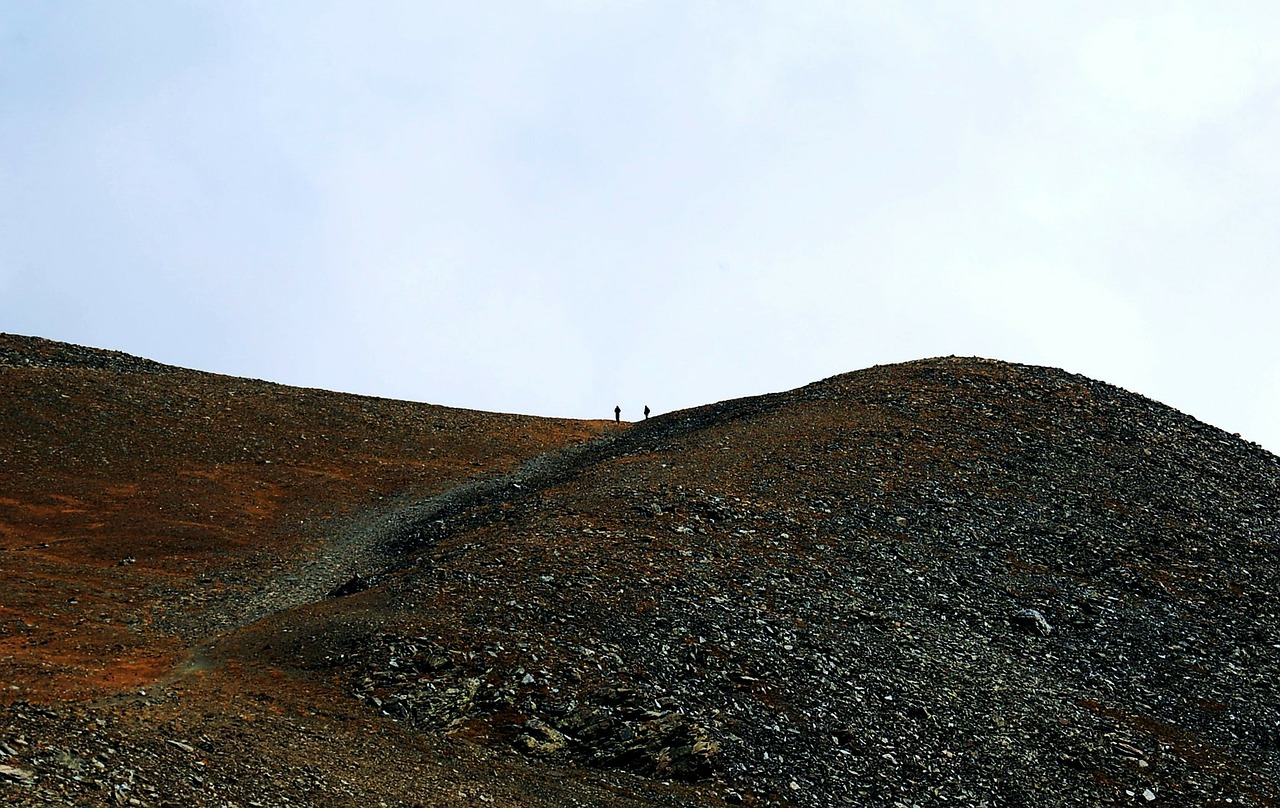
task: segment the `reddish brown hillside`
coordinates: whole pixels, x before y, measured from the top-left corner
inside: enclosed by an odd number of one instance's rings
[[[183,791],[165,780],[183,768],[183,783],[195,789],[179,802],[242,803],[272,793],[319,804],[344,804],[422,792],[424,804],[456,804],[473,782],[520,779],[461,757],[448,769],[441,763],[459,755],[407,739],[342,696],[294,686],[274,673],[225,668],[208,672],[199,651],[207,637],[296,598],[315,599],[350,571],[324,562],[351,537],[353,524],[385,520],[400,500],[431,495],[598,435],[607,424],[485,413],[295,388],[169,367],[122,354],[0,334],[0,705],[0,803],[37,804],[142,800],[143,805]],[[394,753],[412,763],[409,778],[379,768]],[[254,778],[278,779],[274,792]],[[288,771],[302,779],[278,780]]]
[[[16,804],[122,802],[483,805],[796,804],[1275,804],[1280,777],[1280,637],[1276,631],[1280,460],[1256,447],[1137,395],[1060,371],[963,358],[872,368],[785,393],[716,404],[627,427],[477,413],[287,388],[169,368],[129,357],[22,338],[3,338],[0,380],[5,387],[0,558],[6,576],[0,674],[13,683],[0,732],[0,796]]]
[[[173,665],[191,639],[178,630],[200,614],[202,603],[266,581],[327,541],[332,520],[402,495],[432,493],[599,434],[600,424],[493,414],[294,388],[168,367],[124,355],[3,334],[0,341],[0,571],[7,583],[0,628],[0,676],[8,685],[2,699],[83,697],[149,681]]]

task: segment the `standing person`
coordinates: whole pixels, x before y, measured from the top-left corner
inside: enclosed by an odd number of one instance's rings
[[[615,406],[615,422],[620,424],[620,416],[621,410],[620,406]]]
[[[646,420],[648,419],[651,411],[648,405],[645,405],[643,412]]]

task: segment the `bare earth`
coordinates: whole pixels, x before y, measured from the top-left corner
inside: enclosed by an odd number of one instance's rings
[[[1128,391],[1052,369],[954,357],[871,368],[792,391],[663,415],[635,425],[493,414],[295,388],[163,366],[127,355],[0,334],[0,803],[20,805],[1157,805],[1272,805],[1280,802],[1280,630],[1277,625],[1280,458]]]

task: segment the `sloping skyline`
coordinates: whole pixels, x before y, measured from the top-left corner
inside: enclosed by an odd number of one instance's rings
[[[586,418],[638,418],[645,403],[658,412],[786,388],[875,364],[956,353],[1055,366],[1121,385],[1280,451],[1280,322],[1269,309],[1279,297],[1277,199],[1280,189],[1280,57],[1273,48],[1280,12],[1245,3],[910,4],[598,3],[584,1],[515,4],[139,3],[4,4],[0,21],[0,329],[125,351],[172,364],[288,383],[479,409]]]

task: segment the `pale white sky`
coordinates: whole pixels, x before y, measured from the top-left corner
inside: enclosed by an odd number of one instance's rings
[[[940,355],[977,355],[1067,368],[1147,395],[1280,450],[1280,272],[1280,5],[1265,3],[1091,2],[532,2],[0,2],[0,329],[126,351],[174,364],[289,383],[483,409],[576,417],[638,416],[644,403],[659,411],[788,388],[867,365]]]

